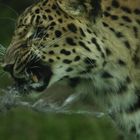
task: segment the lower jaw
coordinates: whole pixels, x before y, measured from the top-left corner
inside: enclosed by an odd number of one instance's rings
[[[47,88],[48,84],[43,82],[39,83],[41,84],[37,83],[34,83],[30,84],[30,83],[26,81],[23,82],[19,81],[21,82],[18,81],[17,80],[13,86],[18,92],[20,94],[24,94],[22,95],[26,94],[24,95],[29,94],[33,92],[41,92],[45,90]]]
[[[32,91],[40,92],[44,91],[47,87],[47,84],[43,84],[39,86],[35,86],[31,85],[30,88]]]

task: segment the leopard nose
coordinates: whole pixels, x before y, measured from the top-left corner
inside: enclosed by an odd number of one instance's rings
[[[4,66],[3,67],[4,71],[6,71],[12,73],[13,69],[14,64],[13,66],[13,64],[8,64]]]

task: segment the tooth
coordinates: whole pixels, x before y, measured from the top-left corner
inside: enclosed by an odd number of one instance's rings
[[[37,83],[38,81],[38,79],[36,75],[33,75],[32,78],[33,81]]]

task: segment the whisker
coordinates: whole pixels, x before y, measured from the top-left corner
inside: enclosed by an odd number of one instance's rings
[[[38,57],[34,54],[33,55],[34,52],[28,54],[30,54],[30,55],[28,59],[27,64],[33,61],[35,63],[39,61],[41,59]]]
[[[40,59],[41,58],[36,58],[34,61],[35,63],[39,61]]]
[[[33,39],[37,37],[35,36],[38,36],[45,32],[46,31],[42,30],[39,32],[38,33],[39,28],[38,27],[33,37]],[[48,27],[44,29],[46,30],[50,27],[48,26]],[[46,32],[45,35],[44,34],[42,38],[48,33]]]
[[[52,46],[54,44],[58,41],[62,39],[66,34],[70,33],[71,32],[67,32],[65,33],[60,37],[55,40],[56,41],[51,41],[49,45],[47,46]],[[47,30],[46,32],[40,41],[38,45],[41,46],[39,45],[43,42],[43,38],[48,34]],[[51,26],[52,25],[48,26],[46,30],[50,28]],[[56,30],[58,28],[57,26]]]
[[[37,36],[35,35],[40,35],[42,33],[46,31],[46,33],[44,34],[42,38],[39,42],[38,46],[42,43],[43,39],[47,34],[48,33],[47,30],[48,29],[52,26],[51,25],[50,23],[52,22],[49,22],[47,28],[46,26],[45,31],[43,30],[41,30],[38,34],[38,29],[36,32],[33,37],[33,39]]]
[[[30,52],[31,55],[29,59],[28,58],[28,62],[34,60],[34,64],[35,63],[40,60],[40,58],[36,56],[35,52],[33,50],[31,54]],[[35,54],[32,54],[33,53]]]
[[[28,58],[28,62],[34,60],[35,59],[35,55],[31,55],[29,59]]]
[[[30,55],[31,53],[32,55],[30,59],[29,58],[30,62],[32,59],[33,61],[36,56],[39,60],[40,58],[37,57],[36,54],[36,53],[32,48],[30,51]],[[40,45],[43,41],[43,39],[47,33],[47,31],[39,42],[38,45],[39,47]],[[37,34],[37,32],[36,32],[33,38],[35,38]],[[40,35],[43,31],[39,33]],[[33,53],[34,54],[32,54],[32,53]]]
[[[53,44],[55,44],[56,42],[61,41],[61,39],[63,39],[64,36],[70,32],[66,32],[65,34],[63,34],[64,35],[54,41],[51,41],[50,44],[48,44],[48,47],[52,46]],[[32,57],[30,58],[30,60],[33,60],[37,55],[36,51],[33,50],[33,49],[30,50],[30,53],[33,53]],[[49,33],[46,31],[46,33],[43,35],[42,39],[39,41],[38,46],[40,46],[40,45],[42,43],[45,36]],[[51,27],[51,24],[50,25],[48,25],[48,27],[45,30],[46,30]],[[33,38],[35,38],[37,34],[37,30],[36,33],[34,35]],[[39,34],[40,34],[45,31],[40,31]],[[37,59],[38,61],[40,58]],[[51,23],[51,22],[50,22]],[[35,49],[36,50],[36,49]]]
[[[66,37],[64,36],[70,33],[71,32],[67,32],[62,35],[62,36],[51,42],[50,41],[49,47],[53,45],[57,42],[62,40],[64,38],[62,37]]]
[[[38,46],[40,46],[40,45],[43,41],[44,37],[47,35],[47,31],[39,42]]]
[[[56,43],[56,42],[61,41],[62,38],[63,40],[63,37],[66,37],[64,36],[70,32],[67,32],[64,34],[59,38],[54,41],[51,41],[49,45],[48,43],[48,47],[50,47]],[[35,53],[31,56],[33,57],[29,59],[31,60],[35,60],[33,59],[35,58],[37,54],[36,51],[30,50],[30,52]],[[38,46],[42,43],[43,39],[42,37],[41,41],[40,41]],[[37,61],[41,58],[37,57]],[[45,36],[47,33],[44,35]]]

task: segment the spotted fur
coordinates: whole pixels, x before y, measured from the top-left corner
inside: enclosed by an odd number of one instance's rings
[[[68,79],[70,86],[72,86],[77,94],[93,94],[95,97],[95,102],[99,103],[104,107],[105,111],[109,111],[112,118],[120,129],[122,131],[128,136],[132,133],[134,139],[140,140],[140,1],[138,0],[61,0],[42,0],[34,4],[25,10],[18,20],[14,35],[11,43],[7,51],[3,65],[6,71],[10,71],[14,79],[23,79],[32,87],[38,87],[42,85],[42,81],[39,81],[42,77],[39,71],[44,75],[46,70],[49,78],[45,79],[48,84],[45,86],[49,86],[62,79]],[[37,76],[35,77],[39,79],[32,78],[32,74]],[[37,71],[34,67],[40,67]],[[41,66],[43,62],[43,67]]]

